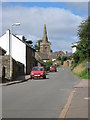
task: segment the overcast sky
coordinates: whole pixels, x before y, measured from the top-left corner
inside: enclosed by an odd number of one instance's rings
[[[69,51],[71,52],[71,46],[73,42],[78,41],[77,32],[79,24],[80,26],[81,21],[86,19],[88,15],[88,3],[86,2],[46,2],[11,2],[13,3],[7,2],[3,2],[2,5],[2,34],[5,33],[6,29],[10,28],[12,24],[16,22],[20,22],[21,24],[21,25],[17,27],[13,27],[13,33],[16,34],[21,34],[25,36],[28,40],[32,40],[34,45],[36,43],[38,39],[42,39],[43,35],[44,23],[46,24],[47,30],[48,39],[51,43],[51,48],[54,52],[55,51],[63,50],[64,52],[68,50]]]

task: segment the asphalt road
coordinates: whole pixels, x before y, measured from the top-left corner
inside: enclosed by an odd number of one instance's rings
[[[21,83],[8,86],[2,88],[2,117],[5,118],[58,118],[62,109],[66,103],[67,99],[71,92],[74,85],[78,84],[80,81],[77,77],[72,74],[69,68],[63,69],[64,68],[60,68],[59,70],[58,68],[58,72],[48,73],[47,78],[47,79],[34,80],[30,80],[26,82]]]

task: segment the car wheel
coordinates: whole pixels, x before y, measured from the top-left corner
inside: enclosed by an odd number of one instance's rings
[[[46,75],[45,74],[43,78],[46,79]]]

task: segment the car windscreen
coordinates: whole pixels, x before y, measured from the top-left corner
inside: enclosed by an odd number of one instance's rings
[[[53,68],[55,68],[55,66],[50,66]]]
[[[34,71],[40,71],[45,70],[41,67],[35,67],[31,69]]]

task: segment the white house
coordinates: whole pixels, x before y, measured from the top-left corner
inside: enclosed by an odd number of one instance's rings
[[[75,53],[77,48],[75,47],[77,46],[79,42],[76,42],[72,43],[72,54]]]
[[[27,71],[27,67],[26,69],[27,65],[28,63],[29,65],[28,64],[29,69],[30,67],[31,62],[29,61],[33,61],[32,58],[33,57],[35,56],[34,52],[36,51],[24,42],[22,41],[22,37],[24,36],[20,35],[22,36],[17,36],[16,34],[16,36],[12,34],[11,36],[10,31],[11,30],[7,30],[5,34],[0,37],[0,47],[1,47],[6,51],[6,55],[9,55],[9,46],[10,48],[9,44],[9,40],[11,40],[11,44],[12,48],[11,46],[11,52],[12,58],[21,63],[24,64],[24,70],[25,74]],[[27,50],[28,48],[28,52]],[[10,39],[11,38],[13,39]]]

